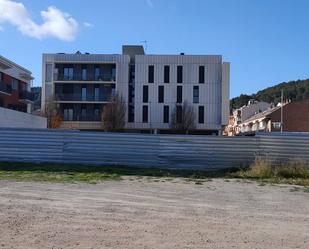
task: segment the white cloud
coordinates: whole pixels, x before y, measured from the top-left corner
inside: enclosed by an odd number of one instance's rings
[[[94,24],[87,22],[85,22],[83,23],[84,27],[89,28],[95,27],[94,26]]]
[[[16,26],[18,30],[24,34],[38,39],[42,39],[46,37],[54,37],[66,41],[73,41],[77,34],[79,25],[76,20],[71,17],[68,13],[63,12],[55,7],[51,6],[45,11],[41,11],[41,16],[43,20],[43,24],[38,24],[33,21],[28,11],[22,3],[15,2],[10,0],[0,0],[0,23],[9,23],[12,25]]]
[[[147,3],[150,8],[154,8],[154,5],[152,0],[147,0]]]

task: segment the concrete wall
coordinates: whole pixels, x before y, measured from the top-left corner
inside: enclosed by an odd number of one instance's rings
[[[40,128],[42,129],[47,128],[47,119],[43,117],[37,116],[30,114],[16,111],[0,107],[0,127],[19,128]]]

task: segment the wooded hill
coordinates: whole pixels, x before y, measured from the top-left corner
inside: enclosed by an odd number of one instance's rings
[[[230,108],[235,109],[239,108],[247,104],[250,99],[254,99],[259,101],[263,101],[276,104],[281,101],[281,89],[285,90],[284,91],[284,100],[288,99],[292,100],[298,100],[309,99],[309,79],[304,79],[306,80],[301,80],[286,82],[281,83],[276,85],[262,90],[254,94],[250,95],[243,94],[230,100]]]

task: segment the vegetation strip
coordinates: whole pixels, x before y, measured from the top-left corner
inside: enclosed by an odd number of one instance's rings
[[[268,183],[273,184],[290,184],[304,186],[309,186],[309,165],[305,165],[302,161],[298,160],[291,161],[284,165],[278,166],[273,166],[266,158],[257,158],[253,164],[249,167],[244,169],[232,169],[213,171],[176,170],[161,169],[155,168],[142,168],[122,166],[93,166],[83,165],[61,164],[42,164],[20,163],[0,163],[0,180],[35,181],[40,181],[69,183],[80,182],[95,183],[108,180],[120,180],[122,176],[154,177],[171,179],[176,177],[185,178],[190,181],[194,181],[199,185],[205,180],[210,180],[213,178],[223,178],[227,180],[230,178],[236,178],[246,180],[253,180],[258,181],[262,184]]]

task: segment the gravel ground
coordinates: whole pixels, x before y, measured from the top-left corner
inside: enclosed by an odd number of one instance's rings
[[[309,248],[309,193],[294,190],[293,186],[260,186],[254,182],[242,182],[218,179],[197,184],[180,179],[165,179],[165,181],[153,178],[125,178],[124,180],[104,182],[96,185],[88,184],[57,184],[25,182],[0,181],[0,248],[80,248],[84,249],[97,248],[123,248],[127,249],[152,248],[156,249],[167,248],[268,248]]]

